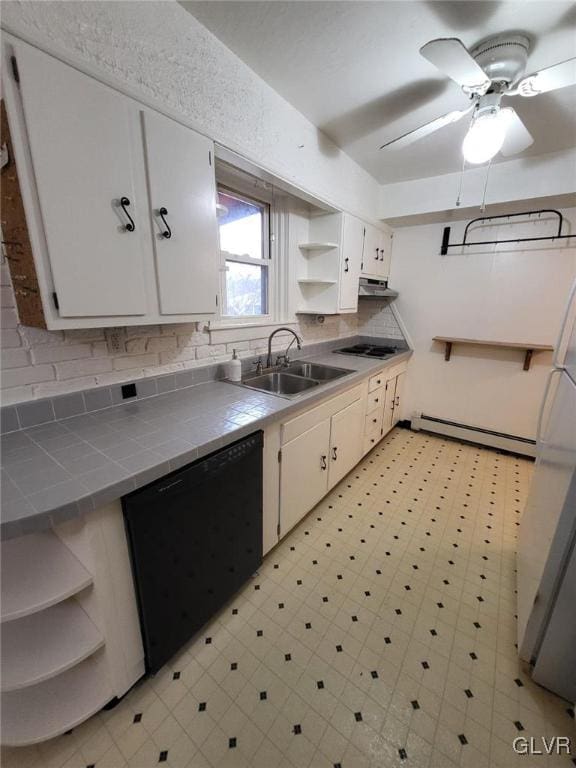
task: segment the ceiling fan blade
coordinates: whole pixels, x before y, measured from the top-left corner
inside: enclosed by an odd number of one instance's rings
[[[415,142],[444,127],[459,120],[471,111],[475,107],[473,105],[465,110],[459,110],[450,112],[436,119],[398,137],[382,145],[380,149],[389,148],[396,149],[400,149],[410,145]]]
[[[543,93],[556,90],[567,86],[576,84],[576,58],[574,58],[551,66],[523,78],[514,89],[514,93],[517,93],[525,97],[531,97]]]
[[[490,80],[459,39],[455,38],[441,38],[430,41],[420,48],[420,54],[441,71],[452,79],[467,91],[484,94],[491,84]]]
[[[534,143],[534,140],[515,110],[509,107],[501,109],[501,114],[505,117],[506,123],[506,136],[502,147],[500,151],[502,155],[507,156],[515,155],[521,152]]]

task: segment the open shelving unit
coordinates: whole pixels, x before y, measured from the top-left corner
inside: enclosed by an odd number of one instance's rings
[[[14,621],[7,622],[2,625],[2,649],[1,688],[2,692],[17,690],[43,682],[67,670],[86,659],[104,645],[102,635],[75,599],[71,598],[44,610]]]
[[[311,218],[309,225],[310,241],[298,243],[297,266],[297,288],[298,294],[296,313],[301,314],[331,314],[335,312],[338,304],[341,240],[341,216],[337,214],[327,214]]]
[[[73,728],[101,709],[113,696],[102,651],[55,677],[35,685],[3,694],[2,719],[2,742],[8,746],[23,746],[41,742],[61,734]]]
[[[42,532],[20,537],[3,542],[2,549],[2,596],[0,618],[1,622],[10,621],[24,617],[47,608],[72,596],[92,584],[92,576],[53,532]]]
[[[453,344],[513,349],[523,350],[525,352],[524,359],[523,370],[529,371],[532,358],[534,352],[553,351],[554,347],[551,345],[486,340],[456,337],[438,336],[434,336],[433,341],[445,343],[445,352],[444,359],[449,362],[452,352]]]

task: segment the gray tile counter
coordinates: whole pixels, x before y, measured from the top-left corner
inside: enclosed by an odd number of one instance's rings
[[[297,358],[350,369],[350,374],[292,399],[254,391],[225,381],[213,381],[109,407],[99,411],[69,417],[3,435],[1,441],[2,538],[9,538],[39,530],[89,512],[244,436],[328,396],[333,395],[364,379],[370,373],[409,358],[411,351],[401,352],[385,361],[327,353],[306,355],[304,350]]]

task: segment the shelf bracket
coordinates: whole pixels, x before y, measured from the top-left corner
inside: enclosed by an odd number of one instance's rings
[[[524,371],[528,371],[530,369],[531,359],[532,361],[533,350],[531,349],[526,349],[524,361],[523,368]]]
[[[445,353],[444,357],[445,361],[449,361],[451,357],[452,347],[452,342],[448,341],[446,342],[445,343]]]

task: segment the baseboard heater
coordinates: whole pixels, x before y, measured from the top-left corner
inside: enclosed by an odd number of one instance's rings
[[[536,456],[536,441],[529,439],[479,427],[472,426],[422,414],[411,417],[411,428],[416,431],[424,431],[439,434],[466,441],[480,444],[494,448],[532,457]]]

